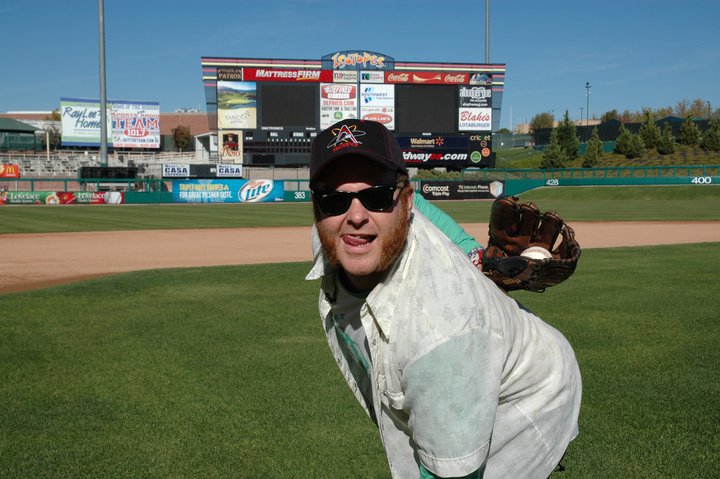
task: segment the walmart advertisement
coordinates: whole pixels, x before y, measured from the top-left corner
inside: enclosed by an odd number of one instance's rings
[[[174,180],[172,187],[173,201],[179,203],[227,203],[268,202],[283,201],[284,193],[283,181],[263,179],[253,180],[230,179],[224,180],[213,179],[209,180]]]

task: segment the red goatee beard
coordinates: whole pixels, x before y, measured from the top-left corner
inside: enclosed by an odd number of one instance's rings
[[[409,230],[410,222],[407,203],[401,194],[396,206],[399,210],[398,220],[391,231],[389,231],[383,245],[378,266],[375,272],[384,272],[395,262],[400,255],[405,244]],[[333,267],[342,268],[337,255],[335,236],[330,232],[325,230],[322,226],[322,222],[316,222],[318,235],[327,260]]]

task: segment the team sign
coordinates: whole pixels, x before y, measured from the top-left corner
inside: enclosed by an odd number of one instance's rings
[[[385,67],[385,56],[367,52],[357,53],[359,52],[339,52],[332,55],[333,69],[352,68],[356,68],[360,66],[365,68],[370,67],[381,69]]]
[[[243,75],[245,81],[305,82],[332,82],[333,78],[333,72],[328,70],[308,70],[286,69],[254,68],[245,68]]]

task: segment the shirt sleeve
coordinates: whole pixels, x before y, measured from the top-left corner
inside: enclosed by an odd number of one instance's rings
[[[464,477],[484,467],[488,458],[495,417],[497,411],[502,365],[498,355],[491,354],[499,345],[480,330],[474,330],[449,340],[439,345],[409,364],[403,375],[402,385],[405,392],[403,409],[409,417],[408,423],[415,446],[415,451],[423,466],[441,477]]]
[[[427,200],[420,193],[414,192],[414,207],[422,213],[456,245],[467,254],[476,249],[482,250],[483,247],[456,222],[441,209],[437,207]]]

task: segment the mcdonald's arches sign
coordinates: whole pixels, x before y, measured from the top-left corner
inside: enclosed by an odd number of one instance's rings
[[[0,178],[20,178],[20,170],[19,165],[15,164],[0,164]]]

